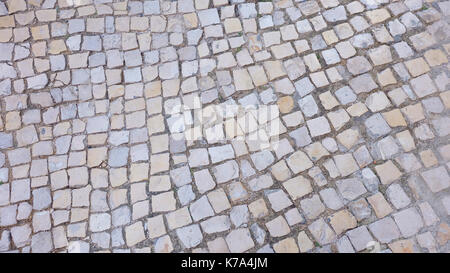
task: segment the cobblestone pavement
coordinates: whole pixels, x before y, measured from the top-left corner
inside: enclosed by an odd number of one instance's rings
[[[130,1],[106,0],[2,0],[0,6],[0,252],[404,252],[449,252],[450,226],[450,142],[450,101],[448,59],[450,48],[450,1],[426,0],[317,0],[313,1],[291,0],[257,1],[227,0]]]

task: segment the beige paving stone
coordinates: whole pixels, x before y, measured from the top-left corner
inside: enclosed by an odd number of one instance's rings
[[[207,197],[210,203],[216,213],[219,213],[231,207],[230,203],[223,189],[218,189],[208,193]]]
[[[447,92],[440,93],[440,97],[442,100],[444,104],[447,109],[450,108],[450,93],[449,91],[445,91]]]
[[[382,184],[389,184],[401,177],[402,174],[398,168],[394,165],[392,161],[389,160],[384,163],[380,165],[375,166],[375,169],[380,179]]]
[[[103,33],[104,31],[104,18],[88,18],[86,21],[86,30],[87,32],[98,33]]]
[[[330,224],[334,230],[338,235],[345,231],[349,229],[355,228],[357,226],[357,222],[354,216],[347,210],[342,210],[337,212],[330,216],[329,221],[330,219]]]
[[[306,233],[305,231],[301,231],[298,235],[297,237],[297,241],[299,246],[300,252],[306,252],[314,248],[314,244],[313,243]]]
[[[276,253],[298,253],[299,251],[299,250],[294,238],[286,238],[274,244],[273,248]]]
[[[419,153],[421,160],[425,167],[431,167],[439,163],[435,155],[431,149],[427,149],[429,150],[425,150]]]
[[[225,32],[228,33],[233,33],[242,31],[242,27],[241,22],[238,18],[229,18],[224,20],[224,24]]]
[[[254,218],[258,218],[266,216],[268,214],[268,210],[265,203],[264,199],[260,198],[261,199],[256,200],[249,204],[249,209],[251,213]]]
[[[402,112],[398,109],[395,109],[390,111],[382,113],[383,117],[386,121],[390,127],[407,126],[407,124],[401,113]]]
[[[251,237],[249,230],[245,228],[241,228],[241,229],[232,230],[226,237],[225,239],[230,250],[230,252],[235,253],[241,253],[246,251],[254,247],[254,243]]]
[[[357,117],[361,116],[362,115],[368,111],[368,110],[365,104],[360,102],[358,102],[347,108],[348,113],[352,116]]]
[[[389,244],[389,248],[391,249],[393,253],[413,253],[418,252],[417,248],[414,243],[411,239],[406,239],[404,240],[399,240]]]
[[[253,81],[253,84],[258,87],[264,85],[268,83],[268,80],[263,67],[259,65],[255,66],[248,67],[248,71]]]
[[[374,210],[377,217],[379,218],[383,218],[391,213],[393,210],[392,208],[380,192],[375,194],[367,198],[368,201]]]
[[[445,223],[440,223],[438,227],[438,232],[436,238],[439,245],[445,245],[450,239],[450,227]]]
[[[381,86],[385,86],[398,83],[391,69],[387,68],[389,69],[386,69],[377,74],[377,79]]]
[[[87,163],[89,167],[93,167],[101,165],[103,161],[106,161],[107,157],[107,148],[105,147],[99,147],[97,148],[92,148],[88,150],[87,159]]]
[[[31,27],[31,33],[34,40],[42,40],[49,39],[50,37],[49,29],[47,25],[45,25],[41,26]]]
[[[328,92],[321,93],[319,96],[319,98],[323,106],[326,110],[329,110],[339,105],[339,103],[336,98],[332,95],[330,91],[326,91]]]
[[[15,26],[14,16],[12,15],[7,16],[5,15],[0,17],[0,27],[2,28],[11,27],[15,27],[16,25]]]
[[[287,165],[284,160],[282,160],[277,163],[273,165],[272,164],[271,171],[272,175],[274,176],[276,180],[280,181],[284,181],[291,177],[291,174]]]
[[[360,134],[359,134],[358,130],[350,128],[337,135],[337,139],[342,145],[348,149],[352,148],[357,143],[360,138]]]
[[[296,200],[312,192],[312,188],[311,184],[309,180],[302,176],[298,176],[291,179],[290,179],[283,183],[283,186],[293,200]]]
[[[335,43],[339,41],[339,39],[336,35],[336,33],[332,30],[328,30],[323,32],[322,31],[322,35],[327,44],[330,45]]]
[[[27,9],[26,2],[23,0],[8,0],[6,3],[8,8],[8,12],[11,14],[12,14],[19,11],[24,11]]]
[[[413,137],[412,136],[408,130],[406,130],[396,134],[396,136],[403,149],[406,151],[404,152],[408,152],[416,148]]]
[[[277,101],[277,103],[281,113],[286,114],[284,113],[288,113],[293,109],[294,105],[294,102],[291,96],[285,96],[281,98]]]
[[[286,43],[279,45],[275,45],[271,47],[271,50],[274,55],[276,59],[280,59],[291,56],[295,54],[295,50],[294,49],[290,43]]]
[[[271,81],[275,79],[283,76],[286,75],[285,69],[284,68],[281,61],[267,61],[263,63],[265,69],[267,73],[268,79]]]
[[[173,230],[174,229],[185,226],[191,223],[192,223],[192,219],[188,209],[189,208],[186,207],[179,209],[168,214],[166,216],[167,221],[169,229]],[[164,227],[164,223],[161,218],[161,223],[158,225],[162,228]]]
[[[371,24],[376,24],[384,21],[391,17],[387,9],[381,8],[382,9],[377,9],[368,11],[364,14],[368,17]]]
[[[424,113],[423,112],[423,108],[421,104],[419,103],[416,104],[407,106],[401,109],[401,110],[405,115],[407,119],[410,123],[415,123],[424,119],[425,119]]]
[[[246,69],[242,69],[240,70],[234,70],[233,73],[233,77],[235,81],[236,86],[236,90],[248,90],[254,88],[251,77]]]
[[[269,232],[272,237],[280,237],[285,235],[289,233],[290,229],[288,224],[284,218],[285,217],[279,216],[274,219],[265,223],[266,226]]]
[[[208,248],[210,253],[228,253],[230,252],[226,243],[226,242],[223,237],[219,237],[211,241],[207,242]]]
[[[433,67],[434,66],[438,66],[447,63],[448,61],[447,57],[441,50],[437,49],[435,50],[429,50],[424,53],[424,56],[428,64]]]
[[[161,193],[157,195],[153,195],[151,200],[152,204],[152,210],[153,212],[157,212],[172,211],[176,209],[176,201],[174,197],[174,193],[170,191],[171,192]]]
[[[48,53],[56,55],[59,54],[62,52],[66,51],[67,49],[65,42],[62,40],[54,40],[49,43]],[[45,41],[43,44],[45,45]],[[43,54],[40,54],[37,56],[41,55]]]
[[[145,240],[145,236],[143,226],[141,222],[136,222],[136,223],[126,227],[125,230],[126,237],[126,241],[128,246],[133,246],[142,241]]]
[[[375,66],[381,65],[392,62],[392,55],[390,49],[390,47],[386,45],[382,45],[369,51],[369,55],[371,60]]]
[[[432,36],[427,32],[422,32],[412,36],[409,38],[412,43],[414,48],[419,51],[423,50],[431,46],[436,43],[436,41],[433,36]]]
[[[418,58],[416,59],[415,59],[407,61],[404,63],[408,70],[410,74],[414,77],[421,75],[430,71],[430,68],[427,63],[426,63],[424,58]]]
[[[318,60],[316,55],[314,54],[305,55],[303,59],[309,70],[312,72],[319,70],[321,67],[320,63]]]
[[[35,13],[37,19],[41,22],[48,22],[55,21],[57,16],[57,12],[56,9],[48,9],[44,10],[37,10]]]
[[[354,159],[351,154],[345,154],[341,155],[338,155],[334,156],[334,160],[342,176],[346,176],[358,170],[359,169]]]
[[[289,167],[292,171],[295,174],[305,170],[313,166],[313,164],[307,156],[306,154],[300,151],[298,151],[293,154],[287,159],[287,163]]]
[[[323,245],[328,244],[335,240],[336,236],[334,232],[325,221],[321,218],[320,219],[315,221],[311,224],[308,227],[309,232],[310,231],[314,238],[319,244]]]

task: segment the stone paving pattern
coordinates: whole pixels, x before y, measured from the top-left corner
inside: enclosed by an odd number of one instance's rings
[[[258,1],[228,0],[131,1],[105,0],[8,0],[0,3],[0,252],[421,252],[448,252],[450,235],[450,142],[450,98],[448,69],[450,1],[426,0],[317,0],[313,1],[291,0]],[[236,104],[276,105],[281,113],[271,121],[281,125],[276,149],[258,149],[243,140],[221,141],[175,139],[170,127],[173,106],[200,100],[202,109],[209,105]]]

